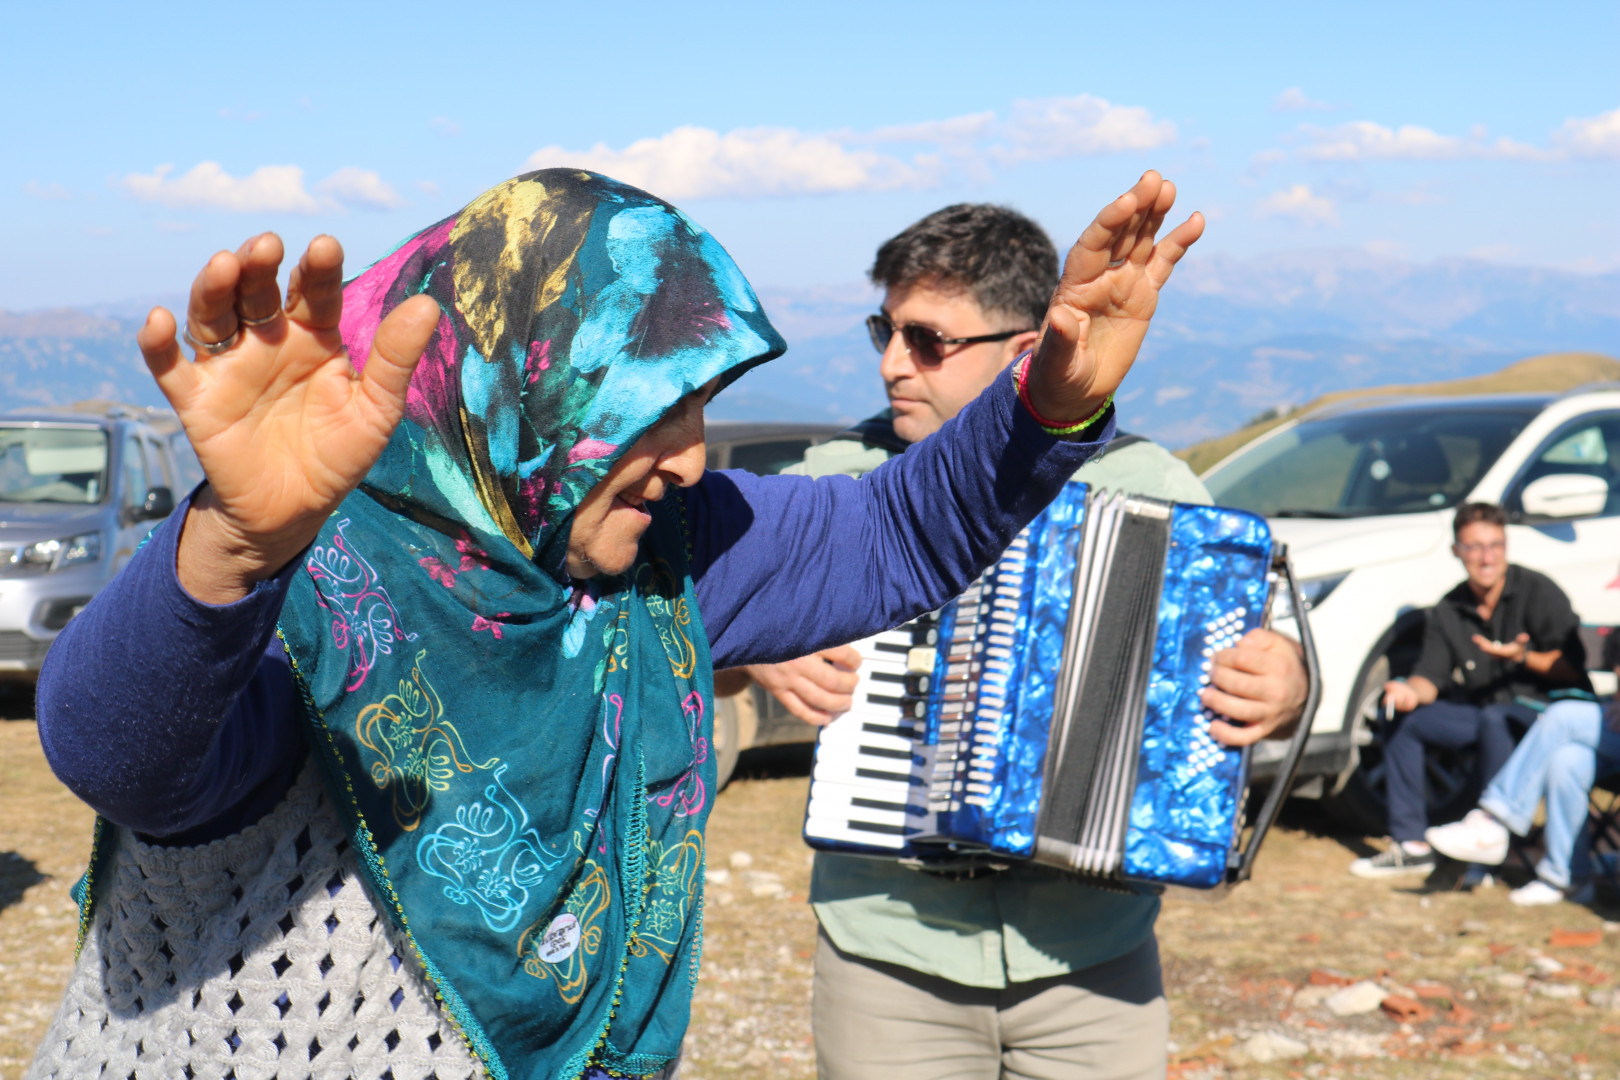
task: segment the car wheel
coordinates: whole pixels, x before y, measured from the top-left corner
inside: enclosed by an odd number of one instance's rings
[[[1389,680],[1389,658],[1380,656],[1366,671],[1356,693],[1357,711],[1353,731],[1359,743],[1370,732],[1372,738],[1359,748],[1359,762],[1339,791],[1324,800],[1324,807],[1336,820],[1365,835],[1387,834],[1387,769],[1382,747],[1387,734],[1379,717],[1383,684]],[[1473,806],[1479,792],[1475,778],[1476,756],[1473,749],[1450,750],[1431,748],[1426,755],[1424,795],[1430,825],[1457,820]]]
[[[723,789],[728,783],[735,770],[740,752],[740,724],[735,697],[718,698],[714,716],[713,751],[716,762],[716,791]]]

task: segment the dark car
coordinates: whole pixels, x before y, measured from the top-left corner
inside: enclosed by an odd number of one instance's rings
[[[798,462],[810,447],[832,439],[846,429],[841,425],[712,421],[707,425],[708,469],[741,469],[760,475],[773,475]],[[793,716],[773,697],[752,683],[745,690],[717,701],[714,720],[714,746],[718,771],[718,786],[725,786],[743,749],[789,742],[813,742],[817,730]]]

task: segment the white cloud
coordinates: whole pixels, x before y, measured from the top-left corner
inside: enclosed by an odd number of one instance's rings
[[[1273,111],[1327,110],[1332,107],[1326,103],[1311,99],[1297,86],[1286,89],[1275,99],[1272,105]]]
[[[1010,145],[997,155],[1005,161],[1046,160],[1120,152],[1156,149],[1176,141],[1177,127],[1169,120],[1155,120],[1147,108],[1113,105],[1101,98],[1084,94],[1073,97],[1015,101],[1010,119],[997,133]]]
[[[1255,207],[1256,215],[1263,218],[1276,217],[1290,219],[1313,225],[1335,226],[1340,222],[1334,202],[1328,197],[1315,194],[1307,184],[1295,184],[1288,188],[1277,191],[1258,202]]]
[[[392,186],[385,182],[376,171],[350,166],[341,168],[315,186],[315,190],[346,206],[374,209],[393,209],[405,205],[405,201]]]
[[[26,182],[23,189],[26,194],[32,197],[48,201],[64,201],[71,198],[71,193],[65,186],[58,183],[51,183],[41,184],[36,181],[31,180]]]
[[[1314,143],[1298,153],[1303,159],[1319,161],[1394,160],[1454,160],[1466,158],[1543,159],[1549,156],[1547,151],[1503,137],[1490,141],[1478,127],[1467,138],[1440,134],[1431,129],[1415,125],[1405,125],[1394,129],[1368,121],[1355,121],[1329,129],[1305,125],[1300,129]]]
[[[939,120],[925,121],[916,124],[887,126],[865,134],[849,133],[844,136],[851,141],[876,143],[895,142],[917,142],[943,144],[969,142],[988,134],[996,124],[996,114],[993,110]]]
[[[345,166],[314,187],[320,198],[305,188],[302,168],[292,165],[262,166],[244,177],[231,176],[217,162],[203,161],[182,175],[173,176],[173,165],[160,165],[150,174],[127,174],[116,184],[137,200],[179,208],[207,208],[239,213],[315,214],[338,211],[349,205],[382,210],[404,204],[396,192],[373,171]]]
[[[1594,117],[1568,119],[1554,137],[1554,142],[1575,156],[1599,158],[1610,157],[1620,157],[1620,107]]]
[[[1178,131],[1171,121],[1155,119],[1146,108],[1117,105],[1085,93],[1079,96],[1015,101],[1007,118],[984,112],[864,131],[809,133],[776,126],[721,132],[689,125],[616,149],[601,143],[585,151],[547,145],[527,158],[528,168],[575,166],[602,172],[674,200],[720,197],[751,198],[931,187],[953,170],[983,179],[991,162],[1006,165],[1087,155],[1156,149],[1176,141]]]
[[[830,136],[807,135],[788,128],[738,129],[723,135],[705,127],[682,126],[660,137],[639,140],[620,151],[601,143],[587,151],[572,151],[556,146],[542,148],[529,157],[527,167],[576,166],[600,172],[674,200],[720,197],[758,197],[882,190],[922,186],[928,178],[898,159],[872,151],[848,149]]]

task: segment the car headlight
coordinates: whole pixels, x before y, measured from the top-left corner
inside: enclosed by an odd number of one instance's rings
[[[16,562],[25,566],[48,571],[57,571],[73,565],[97,561],[101,556],[101,535],[93,532],[64,539],[52,539],[40,541],[22,548],[16,557]]]
[[[1310,611],[1321,605],[1349,575],[1349,571],[1337,574],[1298,581],[1299,588],[1306,610]],[[1277,619],[1293,618],[1292,596],[1285,590],[1280,594],[1274,615]]]

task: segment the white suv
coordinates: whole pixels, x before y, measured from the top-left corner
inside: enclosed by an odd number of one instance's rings
[[[1381,831],[1384,813],[1378,708],[1381,684],[1393,674],[1402,676],[1415,661],[1425,610],[1464,577],[1450,550],[1453,509],[1465,500],[1498,503],[1507,512],[1509,561],[1546,573],[1567,593],[1586,630],[1589,667],[1598,663],[1597,635],[1620,623],[1620,386],[1602,385],[1568,393],[1376,399],[1330,406],[1285,423],[1222,460],[1202,477],[1216,503],[1266,515],[1277,537],[1286,541],[1305,592],[1322,667],[1324,690],[1301,776],[1310,778],[1298,793],[1331,796],[1336,811],[1369,831]],[[1458,813],[1473,801],[1469,754],[1430,754],[1427,800],[1437,821]],[[1615,692],[1611,674],[1593,673],[1599,693]],[[1264,752],[1280,757],[1281,744]]]

